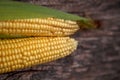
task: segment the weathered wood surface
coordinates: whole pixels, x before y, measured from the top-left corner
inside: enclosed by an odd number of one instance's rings
[[[88,16],[101,21],[101,28],[96,30],[80,31],[78,31],[75,35],[71,36],[75,38],[79,41],[79,44],[77,50],[71,55],[62,59],[41,65],[31,67],[26,69],[0,75],[0,80],[120,80],[120,0],[35,0],[26,0],[31,3],[38,4],[50,7],[68,12],[75,14],[77,14],[83,16]]]

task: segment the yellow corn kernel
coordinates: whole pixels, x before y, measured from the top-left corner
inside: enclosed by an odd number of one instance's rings
[[[65,36],[70,35],[77,31],[79,28],[78,24],[74,21],[60,19],[52,18],[47,18],[43,19],[39,18],[34,18],[36,19],[20,19],[14,20],[0,21],[0,34],[13,35],[31,36]]]
[[[27,38],[11,39],[0,39],[0,73],[4,73],[17,70],[18,69],[29,67],[33,65],[41,64],[44,63],[48,62],[64,57],[68,55],[75,50],[77,45],[77,41],[74,40],[74,39],[67,37],[30,37],[32,38]]]

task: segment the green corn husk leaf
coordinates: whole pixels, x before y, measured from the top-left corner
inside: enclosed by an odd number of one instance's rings
[[[18,35],[10,35],[4,34],[0,34],[0,39],[9,39],[20,38],[24,38],[33,37],[31,36]]]
[[[7,0],[4,0],[0,1],[0,20],[4,20],[17,19],[25,19],[29,18],[27,19],[32,18],[43,18],[52,17],[64,19],[73,20],[80,20],[78,19],[87,20],[83,18],[75,15],[70,14],[60,11],[48,8],[41,6],[34,5],[26,3],[19,2],[15,1]]]

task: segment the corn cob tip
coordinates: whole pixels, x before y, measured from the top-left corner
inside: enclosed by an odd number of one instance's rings
[[[99,20],[87,19],[82,19],[84,20],[80,20],[76,21],[80,28],[80,30],[84,30],[93,29],[99,28],[101,26],[101,22]]]

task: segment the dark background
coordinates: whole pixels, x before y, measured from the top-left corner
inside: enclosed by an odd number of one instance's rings
[[[79,31],[72,36],[73,37],[80,42],[79,43],[79,44],[76,51],[75,50],[73,54],[62,59],[41,65],[33,66],[33,67],[17,71],[0,75],[0,80],[120,80],[120,0],[18,0],[28,2],[34,4],[46,6],[66,12],[79,15],[81,16],[90,17],[96,20],[99,20],[101,24],[100,28],[95,30]]]

